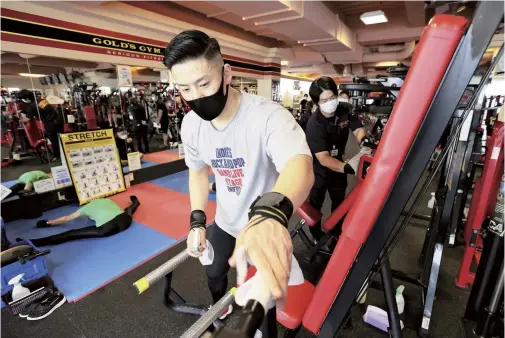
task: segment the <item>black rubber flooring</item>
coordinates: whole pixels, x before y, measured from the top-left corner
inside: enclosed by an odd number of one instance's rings
[[[164,306],[161,299],[162,294],[161,285],[157,285],[141,295],[137,295],[132,283],[181,251],[186,243],[181,243],[164,253],[90,295],[77,303],[66,304],[42,321],[29,321],[13,316],[6,310],[1,311],[1,337],[35,337],[39,338],[50,337],[178,337],[195,321],[194,317],[169,311]],[[465,308],[468,292],[455,288],[454,281],[462,255],[462,247],[444,249],[431,325],[432,337],[460,337],[458,327]],[[200,304],[210,304],[210,296],[207,289],[204,270],[197,260],[191,260],[180,266],[174,275],[173,286],[188,302]],[[414,275],[419,273],[418,259],[424,238],[426,224],[419,223],[408,226],[391,257],[391,267]],[[419,287],[407,284],[404,293],[406,302],[405,311],[401,317],[405,325],[403,337],[416,337],[422,314],[421,291]],[[365,324],[362,319],[365,307],[361,306],[356,308],[352,315],[353,329],[344,330],[339,337],[387,337],[387,334]],[[380,291],[368,289],[367,304],[385,308],[383,296]],[[295,239],[295,255],[301,259],[307,251],[299,239]],[[307,277],[314,273],[314,266],[298,259]],[[302,330],[297,337],[314,337],[308,331]],[[428,214],[425,200],[418,213]],[[237,318],[235,314],[227,321],[232,327]],[[233,270],[229,275],[230,286],[235,283]],[[284,329],[279,326],[279,337]],[[400,284],[399,280],[394,280],[395,286]],[[329,206],[325,205],[327,215]],[[292,227],[296,220],[292,220]]]

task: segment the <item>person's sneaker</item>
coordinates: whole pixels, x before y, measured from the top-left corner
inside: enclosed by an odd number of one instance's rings
[[[54,294],[42,302],[34,309],[28,314],[27,320],[39,320],[44,318],[48,316],[58,308],[66,302],[65,296],[59,292],[55,292]]]
[[[219,318],[221,320],[223,320],[229,315],[233,312],[233,306],[230,304],[228,308],[224,310],[222,314]]]
[[[40,302],[35,302],[26,306],[24,310],[23,310],[19,313],[19,317],[23,318],[27,318],[32,311],[39,306],[40,306]]]
[[[27,318],[30,313],[35,309],[42,303],[48,300],[53,294],[53,290],[51,289],[46,288],[44,292],[44,290],[41,291],[45,293],[41,296],[41,298],[36,300],[32,303],[26,306],[18,315],[22,318]]]

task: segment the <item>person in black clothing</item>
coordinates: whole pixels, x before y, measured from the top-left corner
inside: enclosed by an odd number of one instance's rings
[[[306,109],[306,105],[308,101],[308,95],[306,94],[304,94],[303,98],[300,102],[300,111],[303,113]]]
[[[37,103],[35,95],[32,91],[23,88],[17,95],[19,99],[29,105],[25,112],[26,117],[30,119],[40,119],[43,123],[46,135],[52,145],[53,156],[52,161],[59,160],[60,156],[58,133],[62,133],[64,130],[62,117],[47,100],[44,99]]]
[[[169,121],[168,110],[161,96],[159,96],[157,100],[156,107],[158,123],[159,123],[161,127],[160,130],[162,134],[163,138],[163,145],[159,148],[163,149],[168,148],[168,135]]]
[[[305,111],[302,111],[302,114],[299,120],[298,121],[303,130],[306,131],[306,127],[309,120],[312,115],[313,103],[312,101],[307,101],[306,105],[305,106]]]
[[[348,109],[339,104],[337,87],[334,81],[328,77],[322,77],[312,82],[309,92],[312,100],[318,107],[307,123],[306,132],[307,141],[313,156],[315,182],[308,198],[309,203],[319,211],[322,207],[327,190],[332,203],[331,210],[335,210],[345,198],[347,183],[346,174],[355,174],[353,168],[343,160],[347,141],[350,131],[347,120],[344,119]],[[309,229],[315,240],[319,240],[324,234],[319,223]],[[338,237],[341,231],[342,221],[334,228]]]
[[[351,130],[356,137],[359,143],[361,143],[363,139],[366,135],[366,131],[362,123],[357,114],[353,114],[352,111],[353,107],[351,101],[349,93],[345,91],[341,91],[338,98],[339,103],[346,111],[342,119],[343,121],[348,120],[348,125]]]
[[[131,114],[133,118],[133,129],[136,134],[137,143],[137,147],[141,153],[149,153],[148,128],[148,123],[145,108],[141,105],[140,105],[135,97],[130,97],[130,106]]]
[[[124,166],[128,165],[128,153],[131,152],[135,152],[135,150],[132,139],[128,137],[124,131],[119,131],[118,128],[114,128],[114,135],[116,144],[121,162],[122,165]],[[142,159],[143,154],[141,153],[140,155]]]

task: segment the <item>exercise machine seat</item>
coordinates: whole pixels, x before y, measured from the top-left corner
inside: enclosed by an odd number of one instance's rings
[[[336,208],[322,225],[322,229],[326,232],[328,232],[333,229],[338,222],[344,217],[355,203],[361,186],[361,182],[358,182],[354,188],[346,197],[342,203]]]
[[[304,220],[306,225],[310,227],[314,226],[316,223],[320,221],[322,216],[321,212],[312,207],[308,202],[304,202],[296,211],[296,213],[300,218]]]
[[[296,329],[301,323],[306,310],[315,292],[315,286],[305,280],[301,285],[288,286],[288,291],[286,303],[283,309],[277,309],[277,321],[287,328],[290,329]]]
[[[41,132],[37,126],[36,121],[32,119],[28,122],[23,122],[26,136],[29,142],[31,147],[34,149],[36,149],[41,145],[45,143],[45,139],[42,136]]]
[[[88,131],[89,130],[93,130],[98,129],[97,120],[96,114],[94,109],[93,106],[84,106],[83,109],[86,121]]]
[[[303,324],[308,330],[318,336],[330,310],[346,280],[352,273],[351,269],[357,260],[360,250],[367,241],[370,233],[386,201],[408,153],[428,112],[436,93],[469,23],[465,18],[443,14],[435,16],[425,28],[414,54],[410,68],[374,157],[373,162],[355,198],[357,202],[352,206],[345,219],[341,236],[326,268],[318,284],[313,297],[304,315]]]
[[[276,315],[277,321],[287,328],[290,329],[296,329],[301,323],[306,309],[312,298],[316,288],[309,282],[305,280],[301,285],[288,286],[288,293],[285,305],[283,309],[276,309]],[[247,274],[246,281],[254,276],[256,272],[255,267],[249,267]]]

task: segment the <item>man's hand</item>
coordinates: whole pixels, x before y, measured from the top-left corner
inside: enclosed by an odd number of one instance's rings
[[[198,228],[196,228],[190,231],[190,232],[187,239],[187,251],[190,256],[195,257],[199,257],[203,254],[202,253],[206,247],[206,229],[202,227]],[[194,243],[195,235],[196,237],[198,232],[200,240],[199,242],[198,251],[193,251],[194,247]]]
[[[229,262],[230,266],[236,267],[236,261],[237,249],[243,246],[246,248],[248,256],[268,286],[273,297],[277,300],[285,299],[287,295],[287,290],[290,273],[293,248],[291,239],[289,233],[285,227],[278,222],[272,219],[266,219],[257,224],[255,224],[260,216],[256,216],[251,219],[246,227],[242,230],[237,239],[234,253]]]

